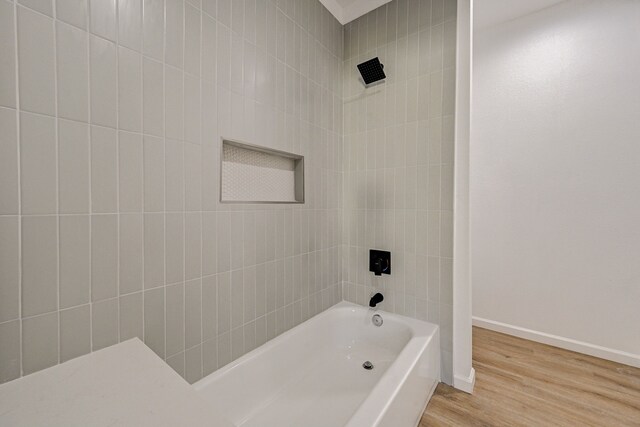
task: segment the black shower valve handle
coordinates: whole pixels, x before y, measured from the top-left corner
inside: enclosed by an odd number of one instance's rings
[[[380,276],[383,274],[391,274],[391,256],[390,252],[386,251],[376,250],[372,249],[370,252],[369,267],[369,271],[373,272],[375,276]]]

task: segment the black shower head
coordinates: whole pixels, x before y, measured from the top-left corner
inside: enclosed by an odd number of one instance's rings
[[[380,63],[378,56],[374,58],[357,65],[358,68],[362,76],[363,80],[366,85],[373,83],[386,78],[386,76],[383,70],[383,65],[384,64]]]

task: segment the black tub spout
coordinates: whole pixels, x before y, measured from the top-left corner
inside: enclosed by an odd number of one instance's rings
[[[381,303],[384,299],[383,295],[381,293],[377,293],[370,298],[369,306],[372,308],[376,307],[377,304]]]

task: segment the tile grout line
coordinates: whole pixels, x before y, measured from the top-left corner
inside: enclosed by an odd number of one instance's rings
[[[18,272],[18,307],[19,345],[18,378],[24,375],[24,344],[23,319],[22,321],[23,311],[22,306],[23,292],[22,288],[24,272],[23,271],[23,259],[22,252],[23,248],[22,239],[22,180],[21,159],[22,161],[21,144],[21,131],[20,127],[21,123],[21,111],[19,85],[20,83],[19,68],[18,19],[18,7],[14,2],[11,6],[13,11],[14,39],[15,83],[15,110],[16,134],[18,185],[18,259],[19,263]]]
[[[142,336],[138,338],[145,343],[145,284],[146,280],[145,261],[145,216],[146,208],[145,199],[146,169],[145,160],[146,156],[144,130],[145,121],[144,116],[144,53],[143,55],[145,38],[144,31],[145,6],[146,2],[141,0],[140,19],[140,27],[141,31],[140,36],[140,94],[141,98],[140,109],[140,138],[142,157],[142,192],[141,211],[140,216],[141,232],[139,236],[142,238],[141,268],[142,272],[141,295],[141,307],[138,308],[141,310],[141,332]]]
[[[200,227],[200,243],[199,247],[200,267],[199,277],[200,287],[200,340],[201,345],[200,354],[200,371],[197,379],[202,378],[204,373],[204,320],[203,285],[203,248],[204,240],[203,235],[204,231],[202,210],[203,204],[203,188],[202,179],[203,173],[202,160],[204,157],[202,153],[204,148],[204,140],[202,128],[203,126],[203,89],[203,82],[204,78],[203,73],[202,57],[203,47],[203,21],[205,13],[202,7],[198,10],[199,16],[199,37],[200,43],[198,47],[199,69],[200,78],[199,79],[199,90],[200,94],[199,117],[198,124],[200,127],[199,131],[200,137],[200,159],[197,160],[200,162],[200,176],[198,177],[200,181],[200,194],[198,194],[200,205],[199,221]],[[217,303],[217,285],[215,289],[216,295],[216,305]]]
[[[185,118],[186,104],[186,73],[185,69],[186,43],[186,6],[185,2],[180,2],[180,6],[182,13],[182,70],[180,70],[182,85],[182,111],[180,112],[182,120],[182,136],[180,142],[182,154],[182,205],[180,214],[182,218],[182,283],[181,285],[183,298],[182,299],[182,338],[183,368],[184,379],[186,376],[186,316],[186,248],[187,244],[186,223],[186,163],[185,159],[186,147],[186,122]]]
[[[162,359],[167,361],[167,334],[166,311],[167,305],[166,301],[167,293],[166,268],[166,215],[167,211],[166,200],[166,168],[167,148],[166,125],[166,105],[167,101],[166,92],[166,49],[167,41],[166,26],[167,22],[166,1],[163,1],[162,6],[162,87],[163,106],[162,117],[163,122],[162,127],[163,151],[163,184],[162,182],[163,189],[162,194],[163,202],[162,219],[163,223],[162,227],[163,263],[163,277],[162,281],[163,303],[162,324],[163,332],[163,354]]]
[[[116,273],[115,277],[116,283],[116,343],[120,342],[121,319],[120,310],[120,271],[121,267],[120,262],[120,243],[121,221],[120,167],[120,145],[121,141],[120,116],[120,26],[119,17],[120,5],[120,1],[114,1],[115,13],[115,57],[116,61],[115,68],[115,73],[116,89],[115,94],[116,100],[115,104],[116,112],[116,198],[116,245],[115,249],[116,255]]]
[[[93,195],[93,166],[92,162],[93,154],[93,128],[91,84],[92,80],[92,76],[91,55],[93,51],[91,44],[92,33],[91,32],[91,3],[89,0],[85,13],[86,27],[87,53],[87,73],[88,77],[87,82],[87,114],[89,137],[88,149],[89,191],[89,303],[89,354],[94,349],[93,340],[93,266],[93,220],[94,216]]]
[[[54,121],[55,143],[55,156],[56,178],[55,180],[56,200],[56,298],[57,342],[57,363],[60,363],[61,359],[60,296],[60,250],[61,246],[60,242],[60,195],[60,153],[59,131],[58,86],[58,36],[57,32],[58,26],[56,12],[56,0],[53,0],[52,7],[53,46],[54,66],[53,74],[54,82]]]

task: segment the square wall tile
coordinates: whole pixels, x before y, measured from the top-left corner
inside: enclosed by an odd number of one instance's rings
[[[245,354],[244,339],[244,327],[239,327],[232,330],[231,333],[231,355],[232,359],[236,359],[240,357]]]
[[[90,20],[90,28],[92,33],[115,42],[117,34],[116,19],[116,0],[90,0],[90,9],[91,13]]]
[[[165,0],[143,0],[143,53],[157,60],[162,60],[164,57],[163,47],[164,39],[164,6]]]
[[[165,184],[166,206],[166,211],[180,211],[184,210],[184,196],[185,192],[184,183],[184,153],[183,148],[186,143],[176,140],[166,138],[165,176]]]
[[[19,318],[20,291],[19,274],[20,263],[19,262],[19,222],[17,216],[0,216],[0,323]]]
[[[165,225],[164,214],[159,213],[155,214],[144,214],[144,289],[165,285]]]
[[[217,337],[217,276],[211,276],[203,277],[202,282],[202,301],[201,305],[202,317],[202,329],[203,341]]]
[[[18,0],[18,3],[32,9],[49,16],[53,16],[53,8],[51,0]]]
[[[142,128],[142,58],[140,53],[120,46],[118,49],[118,125],[120,129],[136,132],[141,132]]]
[[[118,19],[119,33],[118,40],[121,45],[137,51],[141,53],[142,41],[142,30],[143,26],[142,15],[143,10],[142,7],[143,0],[118,0]]]
[[[169,64],[181,68],[183,67],[183,55],[184,15],[184,1],[178,0],[166,0],[165,19],[165,61]]]
[[[202,273],[204,276],[213,274],[217,272],[217,259],[216,216],[216,212],[202,212]]]
[[[56,26],[57,80],[57,91],[58,113],[59,117],[88,122],[89,100],[88,96],[89,92],[88,68],[89,64],[88,55],[88,37],[86,32],[73,26],[58,22]]]
[[[189,280],[203,276],[202,275],[201,269],[202,231],[201,226],[202,216],[200,212],[189,212],[185,214],[185,279]]]
[[[190,211],[198,211],[202,210],[202,204],[201,200],[202,196],[202,151],[200,145],[185,143],[184,148],[185,197],[185,210]]]
[[[119,305],[119,313],[120,341],[124,341],[136,337],[144,340],[143,319],[143,292],[139,292],[120,297]]]
[[[91,122],[100,125],[115,128],[117,124],[117,107],[116,102],[118,90],[117,89],[116,47],[114,43],[108,41],[91,35],[90,40],[90,70]],[[108,3],[113,2],[116,0],[93,0],[92,3]]]
[[[187,4],[185,4],[184,11],[184,38],[184,68],[186,72],[195,76],[200,76],[200,57],[201,35],[201,14],[198,9]]]
[[[215,18],[217,14],[217,0],[202,0],[202,10],[210,16]]]
[[[22,321],[22,335],[23,345],[22,364],[23,374],[26,375],[46,368],[54,365],[59,362],[58,355],[58,349],[59,345],[58,336],[58,312],[52,313],[40,316],[27,318]]]
[[[222,367],[229,363],[232,359],[232,351],[231,336],[231,332],[227,332],[220,335],[217,340],[217,350],[218,368]]]
[[[165,287],[144,291],[144,343],[148,346],[161,358],[165,359]]]
[[[185,374],[185,355],[184,351],[174,355],[166,359],[166,363],[177,373],[184,378]]]
[[[166,247],[165,259],[166,283],[170,284],[184,281],[184,215],[181,213],[167,213],[165,218],[166,222],[165,249]]]
[[[190,348],[202,342],[202,284],[200,279],[185,282],[185,347]]]
[[[183,140],[184,136],[184,74],[182,70],[169,66],[164,66],[165,78],[164,82],[165,96],[165,133],[166,137],[178,140]]]
[[[22,218],[22,317],[31,316],[51,312],[58,309],[58,284],[57,280],[58,272],[57,259],[58,255],[57,220],[56,216],[28,216]]]
[[[145,135],[144,138],[143,158],[144,167],[143,165],[144,175],[143,179],[144,187],[144,208],[145,212],[157,212],[164,211],[165,201],[165,145],[163,139]]]
[[[213,372],[218,368],[217,349],[217,340],[212,338],[211,340],[205,341],[202,345],[202,360],[203,376],[206,376]]]
[[[89,304],[66,310],[60,311],[60,362],[64,362],[73,358],[87,354],[91,351],[91,318],[90,307]]]
[[[197,381],[202,378],[202,346],[198,344],[198,346],[191,348],[185,352],[185,378],[191,385]]]
[[[164,73],[162,64],[146,57],[143,60],[143,129],[145,134],[149,134],[157,136],[164,136]]]
[[[119,148],[118,152],[119,160],[119,208],[120,212],[142,212],[143,196],[143,148],[142,135],[128,132],[120,131],[118,138]]]
[[[117,215],[91,215],[91,298],[93,302],[117,296],[118,292],[118,248],[117,244],[118,236],[118,220]]]
[[[185,73],[184,88],[184,95],[185,99],[184,106],[184,139],[195,144],[201,144],[201,97],[202,91],[199,79]]]
[[[203,210],[208,211],[216,210],[219,198],[219,170],[209,166],[218,164],[219,154],[219,148],[218,141],[213,138],[206,138],[202,141],[201,162],[201,186],[202,194],[201,201]],[[207,132],[203,129],[204,134],[216,135],[217,131],[213,130]],[[208,114],[203,120],[208,123],[211,117]],[[216,107],[212,107],[213,112],[211,114],[215,116],[215,111]]]
[[[15,214],[19,213],[18,204],[19,199],[18,158],[17,121],[15,110],[6,108],[0,108],[0,127],[3,131],[0,135],[0,214]]]
[[[166,351],[168,356],[184,351],[185,339],[184,292],[184,283],[180,283],[166,287],[166,303],[165,307],[166,323]]]
[[[231,297],[230,276],[230,272],[219,274],[217,280],[218,285],[217,308],[217,334],[219,335],[230,331],[231,319]]]
[[[3,77],[0,80],[0,106],[16,108],[16,79],[15,56],[15,36],[14,13],[14,5],[10,2],[2,2],[0,5],[0,58],[3,58],[0,62],[0,73]]]
[[[230,292],[231,312],[231,327],[232,329],[241,327],[244,322],[244,271],[240,269],[231,272]]]
[[[96,302],[92,306],[92,350],[95,351],[117,343],[118,341],[118,298]]]
[[[18,40],[19,84],[20,108],[24,110],[53,116],[55,112],[55,84],[54,31],[53,19],[23,7],[18,7]]]
[[[69,216],[61,216],[59,220],[60,252],[59,256],[60,270],[60,284],[59,297],[61,309],[90,302],[91,282],[91,266],[90,215],[71,215]]]
[[[56,15],[57,19],[85,30],[87,29],[86,15],[87,11],[87,0],[56,0]]]
[[[218,20],[222,23],[229,28],[231,27],[231,18],[232,4],[232,0],[218,0],[217,15]]]
[[[91,200],[92,212],[97,213],[102,213],[117,212],[117,132],[113,129],[97,126],[91,126]]]
[[[121,295],[143,290],[143,253],[144,249],[143,238],[143,214],[120,214],[119,231],[119,294]]]
[[[56,153],[55,119],[49,117],[27,113],[21,113],[20,120],[21,195],[22,209],[22,214],[52,214],[57,212],[56,191],[56,180],[57,170],[55,161]]]
[[[0,383],[12,380],[20,376],[21,366],[21,356],[20,351],[21,347],[20,338],[20,320],[15,321],[0,323]]]
[[[73,121],[58,120],[58,154],[59,172],[58,197],[60,213],[90,213],[90,200],[89,196],[90,186],[90,148],[89,125]]]

